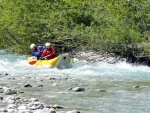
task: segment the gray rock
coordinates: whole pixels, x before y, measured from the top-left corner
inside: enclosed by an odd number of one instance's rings
[[[32,87],[32,84],[31,86],[28,82],[28,84],[25,84],[24,87]]]
[[[134,88],[141,88],[137,85],[135,86],[132,87]]]
[[[0,93],[3,93],[4,91],[4,90],[0,88]]]
[[[50,108],[50,113],[56,113],[56,109],[52,108]]]
[[[94,91],[98,92],[106,92],[106,90],[102,89],[98,89]]]
[[[33,113],[51,113],[51,110],[47,108],[43,108],[45,109],[39,109],[34,111]],[[55,111],[55,113],[56,113],[56,112]]]
[[[34,102],[33,106],[34,106],[38,109],[43,109],[44,108],[44,104],[39,102]]]
[[[4,73],[4,75],[10,75],[8,73]]]
[[[23,105],[22,105],[17,108],[20,110],[26,110],[27,108],[27,106]]]
[[[14,104],[16,100],[14,96],[9,96],[5,98],[4,101],[10,104]]]
[[[38,85],[38,87],[43,87],[43,85]]]
[[[15,104],[9,104],[7,107],[7,109],[17,109],[18,106]]]
[[[32,98],[27,101],[32,102],[40,101],[36,98]]]
[[[18,112],[14,109],[7,109],[8,113],[16,113]]]
[[[0,97],[0,102],[4,101],[3,100],[3,97]]]
[[[17,113],[33,113],[33,112],[27,109],[23,110],[19,110],[19,112]]]
[[[31,103],[27,104],[27,107],[31,107],[35,104],[33,102],[29,102]]]
[[[51,107],[59,109],[63,109],[63,107],[59,105],[54,105]]]
[[[0,108],[0,112],[8,112],[8,110],[4,108]]]
[[[44,105],[44,108],[49,108],[49,109],[53,107],[53,105]]]
[[[85,88],[77,87],[76,87],[71,90],[75,92],[85,91]]]
[[[72,88],[68,88],[69,91],[73,89]]]
[[[37,110],[36,106],[32,105],[34,106],[28,107],[29,110]]]
[[[13,89],[9,88],[5,88],[4,93],[6,95],[17,94],[17,91]]]
[[[12,104],[16,103],[15,102],[15,100],[8,100],[7,103]]]

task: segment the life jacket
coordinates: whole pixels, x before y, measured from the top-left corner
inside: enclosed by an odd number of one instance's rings
[[[38,60],[41,56],[42,52],[46,49],[45,46],[38,46],[35,48],[36,49],[31,52],[37,57]]]
[[[46,59],[48,60],[48,59],[53,59],[56,56],[56,52],[55,49],[51,47],[50,49],[45,49],[42,54],[41,57],[46,57]],[[46,56],[47,56],[47,57]]]

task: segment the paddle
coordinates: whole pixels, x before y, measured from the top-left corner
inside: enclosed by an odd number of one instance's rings
[[[42,60],[52,55],[53,54],[49,54],[49,55],[42,57],[38,58],[41,60]]]
[[[33,56],[29,57],[28,58],[28,62],[30,65],[34,65],[36,63],[37,59],[37,57]]]
[[[33,61],[29,62],[30,65],[34,65],[36,62],[37,61]]]

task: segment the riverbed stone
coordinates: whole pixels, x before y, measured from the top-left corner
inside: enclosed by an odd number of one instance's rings
[[[52,108],[50,108],[50,113],[56,113],[56,109]]]
[[[59,86],[59,83],[53,83],[53,86]]]
[[[24,110],[18,110],[20,111],[16,113],[33,113],[33,111],[26,109]]]
[[[5,100],[7,102],[11,100],[15,100],[14,101],[16,100],[15,97],[10,95],[11,96],[6,97]]]
[[[4,90],[0,88],[0,93],[3,93],[4,91]]]
[[[71,90],[75,92],[85,91],[85,88],[77,87],[76,87]]]
[[[32,87],[32,85],[28,83],[23,86],[25,87]]]
[[[34,106],[28,107],[29,110],[36,110],[37,109],[36,106],[32,105]]]
[[[3,100],[3,97],[0,97],[0,102],[4,101]]]
[[[34,111],[33,113],[51,113],[50,109],[46,108],[42,109],[39,109]]]
[[[4,108],[0,108],[0,112],[8,112],[8,110]]]
[[[26,110],[27,108],[27,106],[23,105],[22,105],[17,108],[20,110]]]
[[[54,108],[57,109],[55,108],[59,109],[63,109],[63,107],[59,105],[56,104],[51,107]]]
[[[18,106],[15,104],[9,104],[7,107],[7,109],[17,109]]]
[[[50,105],[44,104],[44,108],[50,108],[48,109],[52,108],[52,105]]]
[[[33,106],[34,106],[38,109],[43,109],[44,108],[44,104],[39,102],[34,102]]]
[[[8,113],[17,113],[17,110],[15,109],[7,109]]]
[[[12,104],[16,103],[15,102],[15,100],[10,100],[8,101],[7,102],[7,103]]]
[[[27,101],[32,102],[40,101],[36,98],[32,98]]]
[[[31,102],[27,104],[27,107],[32,107],[34,104],[34,102]]]
[[[135,86],[132,87],[134,88],[140,88],[140,86],[139,85],[135,85]]]
[[[106,92],[106,90],[102,89],[97,89],[94,91],[99,92]]]
[[[38,87],[43,87],[43,85],[38,85]]]
[[[14,77],[9,77],[8,79],[13,80],[17,79]]]
[[[17,94],[17,91],[13,89],[9,88],[5,88],[4,93],[6,95]]]

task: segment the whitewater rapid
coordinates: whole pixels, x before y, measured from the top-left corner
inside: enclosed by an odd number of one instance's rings
[[[50,68],[45,66],[41,67],[33,66],[28,64],[27,61],[27,56],[18,56],[14,54],[1,53],[0,56],[0,71],[3,72],[7,73],[13,76],[22,76],[26,74],[30,74],[38,76],[43,75],[65,76],[78,77],[82,78],[95,77],[103,77],[105,78],[110,77],[116,79],[125,79],[129,78],[134,79],[141,79],[145,80],[150,79],[150,74],[149,76],[150,70],[150,68],[146,66],[134,66],[125,62],[119,62],[115,64],[109,64],[105,62],[89,62],[84,60],[72,59],[72,61],[70,65],[61,69],[53,68],[55,69],[50,69]]]
[[[44,86],[41,90],[34,88],[34,94],[32,90],[26,90],[24,96],[29,97],[33,96],[39,98],[46,103],[49,103],[48,99],[52,103],[56,103],[65,106],[69,109],[71,108],[80,110],[83,113],[129,113],[133,112],[140,113],[150,113],[150,95],[149,97],[150,91],[150,67],[144,66],[140,66],[142,65],[137,66],[123,62],[119,62],[115,64],[109,64],[105,62],[89,62],[84,60],[72,59],[72,62],[66,67],[59,69],[55,68],[51,70],[49,67],[43,66],[42,67],[32,66],[27,63],[27,57],[29,56],[23,55],[21,56],[13,54],[8,54],[1,50],[0,55],[0,73],[5,73],[0,75],[1,85],[6,84],[9,86],[13,86],[14,85],[21,88],[20,84],[24,84],[26,82],[30,82],[32,85],[32,79],[36,81],[33,82],[33,86],[37,86],[38,82],[35,80],[43,80],[47,82],[39,82]],[[69,87],[84,87],[87,91],[80,93],[74,93],[66,92]],[[57,80],[46,81],[47,77],[53,77]],[[54,87],[51,85],[56,82],[61,86]],[[10,77],[14,77],[17,78],[10,81],[9,80]],[[29,80],[23,79],[23,77],[30,78]],[[61,92],[61,91],[66,93],[61,94],[56,92]],[[101,89],[107,92],[98,92],[102,90]]]

